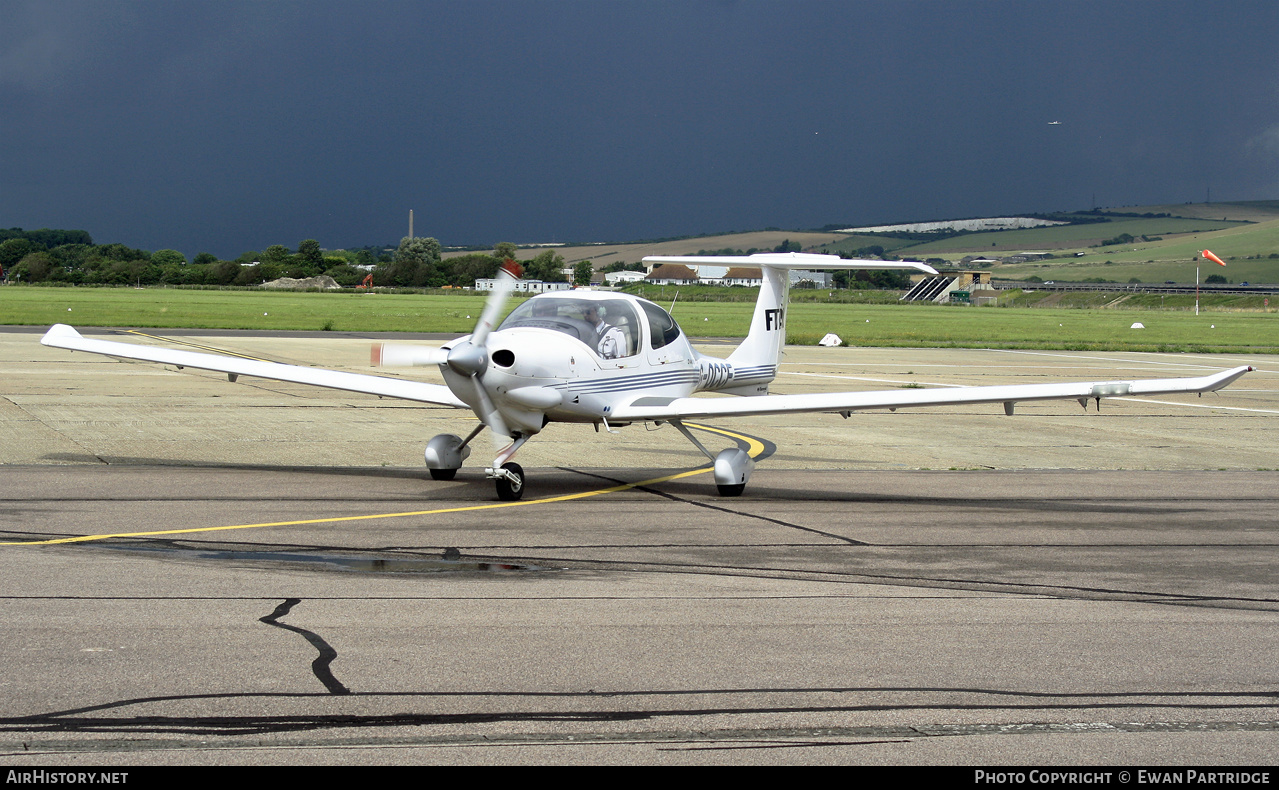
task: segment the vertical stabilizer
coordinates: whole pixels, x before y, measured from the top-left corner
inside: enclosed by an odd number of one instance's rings
[[[763,281],[752,318],[748,335],[739,347],[726,360],[743,373],[767,366],[769,379],[775,372],[786,337],[785,318],[790,283],[787,270],[764,265],[761,269]]]

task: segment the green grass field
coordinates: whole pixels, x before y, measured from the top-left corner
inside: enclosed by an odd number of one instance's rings
[[[251,290],[197,290],[154,288],[74,288],[0,287],[0,324],[42,325],[60,322],[80,326],[121,326],[136,327],[377,331],[432,332],[471,332],[485,297],[471,293],[442,296],[411,294],[316,293]]]
[[[1204,312],[1198,316],[1183,310],[1150,310],[1021,308],[920,306],[792,304],[788,316],[788,341],[794,343],[814,342],[827,332],[834,332],[848,344],[872,346],[964,347],[1028,349],[1231,352],[1279,353],[1279,314],[1254,312]],[[1134,322],[1144,323],[1145,329],[1131,329]]]
[[[1172,351],[1202,351],[1279,353],[1279,312],[1206,309],[1199,317],[1179,303],[1161,310],[1146,296],[1146,310],[1068,308],[969,307],[792,301],[788,311],[788,342],[811,345],[831,331],[853,345]],[[47,326],[59,322],[79,327],[115,325],[119,327],[431,332],[465,333],[472,330],[485,300],[482,295],[284,293],[267,291],[0,287],[0,324]],[[742,337],[748,331],[754,291],[748,302],[676,302],[673,314],[690,337]],[[1131,330],[1134,321],[1145,323],[1145,329]]]

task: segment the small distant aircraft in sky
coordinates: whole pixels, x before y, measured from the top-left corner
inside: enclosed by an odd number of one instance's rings
[[[1051,121],[1053,122],[1048,122],[1048,125],[1060,125],[1063,123],[1060,121]]]
[[[470,443],[485,427],[493,434],[495,459],[485,470],[502,500],[520,500],[525,488],[524,470],[510,459],[523,444],[554,422],[587,423],[609,431],[638,422],[672,425],[714,463],[714,478],[721,496],[740,496],[756,463],[746,451],[735,447],[712,453],[694,436],[684,422],[692,420],[809,412],[848,414],[857,410],[1001,403],[1009,415],[1018,401],[1073,399],[1083,405],[1103,397],[1215,391],[1253,369],[1247,365],[1203,377],[1189,378],[800,394],[768,394],[784,347],[790,269],[907,269],[937,274],[924,263],[841,259],[835,256],[797,253],[765,253],[747,256],[647,257],[645,262],[759,267],[763,279],[747,337],[725,360],[699,353],[666,309],[635,295],[586,289],[542,294],[526,299],[499,324],[498,320],[519,273],[513,260],[502,268],[473,333],[436,347],[381,343],[373,348],[374,364],[438,367],[446,385],[86,338],[69,325],[55,324],[41,339],[45,346],[226,373],[232,383],[241,375],[314,385],[472,410],[481,423],[464,439],[448,433],[431,438],[425,448],[425,463],[433,479],[451,480],[471,452]],[[702,392],[742,396],[726,398],[691,397]]]

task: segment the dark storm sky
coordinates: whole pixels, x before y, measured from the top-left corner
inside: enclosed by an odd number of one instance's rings
[[[921,2],[518,0],[453,2],[0,0],[0,226],[84,228],[99,242],[224,256],[314,237],[325,247],[397,242],[414,208],[417,232],[448,244],[624,240],[767,227],[800,228],[1084,208],[1148,203],[1213,200],[1279,199],[1279,2],[988,1]]]

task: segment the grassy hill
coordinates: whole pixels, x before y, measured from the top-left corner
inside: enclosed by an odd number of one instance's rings
[[[1202,249],[1210,249],[1228,261],[1227,269],[1201,267],[1200,278],[1221,273],[1233,282],[1279,282],[1279,201],[1254,201],[1248,202],[1127,207],[1100,212],[1113,218],[1110,222],[969,234],[896,248],[894,253],[905,258],[941,258],[955,262],[968,255],[1002,256],[1021,251],[1052,251],[1055,258],[1020,264],[995,264],[990,270],[995,277],[1013,279],[1038,276],[1042,279],[1078,281],[1096,278],[1124,282],[1136,277],[1145,282],[1193,282],[1195,261]],[[1102,246],[1102,242],[1114,239],[1123,233],[1133,237],[1133,242]]]
[[[790,230],[765,230],[647,242],[569,245],[552,248],[570,265],[588,259],[599,269],[616,262],[637,263],[647,255],[693,255],[702,250],[740,250],[744,253],[753,248],[757,251],[773,250],[785,241],[799,243],[806,251],[826,244],[846,241],[851,235],[826,232]],[[875,237],[862,236],[866,241],[858,246],[884,243]],[[521,249],[521,258],[531,257],[541,250]],[[446,258],[467,254],[462,252],[444,254]]]
[[[1200,267],[1200,278],[1220,273],[1233,282],[1279,282],[1279,218],[1265,222],[1229,227],[1218,230],[1169,235],[1157,241],[1136,241],[1130,244],[1078,249],[1084,256],[1019,264],[1001,264],[991,268],[993,276],[1020,280],[1032,275],[1047,279],[1079,281],[1098,277],[1123,283],[1134,277],[1146,282],[1194,282],[1195,259],[1202,249],[1208,248],[1228,262],[1225,269],[1209,263]]]
[[[1279,200],[1214,203],[1202,203],[1170,204],[1100,210],[1105,214],[1123,214],[1165,213],[1177,217],[1238,220],[1250,222],[1263,222],[1279,218]]]
[[[1246,223],[1232,221],[1174,218],[1124,218],[1108,222],[977,233],[954,238],[914,245],[908,248],[912,255],[1009,253],[1028,250],[1073,252],[1101,245],[1103,241],[1125,234],[1138,238],[1180,236],[1242,226],[1246,227]]]
[[[1225,274],[1232,282],[1279,282],[1279,254],[1279,200],[1226,203],[1159,205],[1099,210],[1109,221],[1014,230],[962,234],[940,238],[786,230],[767,230],[645,242],[564,246],[554,248],[570,265],[588,259],[598,269],[616,262],[634,263],[649,255],[692,255],[704,251],[773,250],[785,241],[799,244],[807,251],[841,253],[878,244],[888,253],[906,259],[939,258],[954,262],[971,255],[1004,256],[1021,251],[1051,251],[1055,258],[1031,263],[994,265],[991,273],[998,278],[1021,279],[1028,277],[1075,281],[1096,278],[1125,282],[1135,277],[1146,282],[1193,282],[1195,259],[1204,247],[1229,260],[1227,269],[1200,272]],[[1101,245],[1125,234],[1134,238],[1131,243]],[[533,249],[521,252],[531,258]]]

